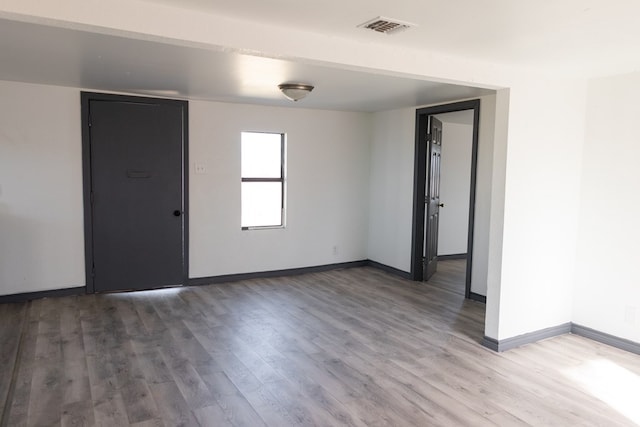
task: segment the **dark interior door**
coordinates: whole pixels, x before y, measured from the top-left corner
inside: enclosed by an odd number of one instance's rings
[[[185,230],[184,175],[186,102],[139,98],[140,102],[94,99],[88,100],[90,148],[91,204],[93,283],[95,292],[145,289],[183,284],[185,276]]]
[[[440,188],[441,149],[442,143],[442,122],[432,116],[430,119],[427,158],[428,168],[426,178],[425,213],[426,211],[424,251],[424,280],[428,280],[437,270],[438,227],[439,226]]]

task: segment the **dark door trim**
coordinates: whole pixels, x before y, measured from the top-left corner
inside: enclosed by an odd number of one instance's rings
[[[157,105],[169,105],[180,106],[183,114],[183,142],[182,146],[183,162],[182,175],[183,189],[183,239],[182,243],[183,263],[182,267],[183,285],[188,285],[189,246],[188,242],[189,230],[188,169],[188,102],[186,101],[157,98],[87,92],[81,92],[82,154],[83,176],[84,233],[85,249],[85,263],[86,293],[95,293],[93,270],[93,234],[91,192],[92,187],[91,174],[90,114],[89,104],[91,100]]]
[[[416,109],[415,157],[414,162],[414,191],[411,252],[411,280],[423,281],[423,271],[422,264],[424,240],[423,242],[425,219],[425,205],[426,149],[425,137],[427,130],[429,116],[445,113],[467,110],[472,110],[474,114],[470,186],[467,249],[467,257],[465,287],[465,298],[471,298],[471,277],[473,246],[473,239],[475,208],[477,162],[479,127],[480,99]]]

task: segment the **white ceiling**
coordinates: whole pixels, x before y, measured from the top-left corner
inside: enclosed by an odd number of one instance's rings
[[[141,0],[147,6],[162,5],[189,9],[250,23],[254,22],[336,37],[337,44],[342,39],[356,40],[367,44],[406,47],[498,64],[584,75],[640,70],[640,24],[640,0],[542,0],[534,2],[515,0],[324,0],[318,3],[295,0]],[[0,79],[102,90],[195,99],[357,111],[374,111],[439,103],[480,96],[492,92],[486,89],[432,82],[419,78],[401,77],[280,59],[248,55],[223,49],[210,49],[127,37],[79,30],[70,25],[46,26],[23,20],[0,19]],[[415,23],[417,27],[392,35],[379,34],[356,26],[378,15]],[[316,88],[310,96],[294,105],[278,92],[277,85],[286,82],[312,83]]]
[[[635,0],[435,0],[326,0],[314,2],[295,0],[143,0],[147,2],[186,8],[247,21],[252,21],[374,43],[379,43],[422,49],[495,63],[505,63],[531,67],[549,67],[582,73],[586,69],[599,73],[616,72],[622,68],[640,69],[640,1]],[[418,24],[415,28],[390,36],[356,27],[378,15]]]
[[[285,106],[294,106],[278,90],[278,83],[299,82],[312,84],[316,87],[309,96],[294,105],[299,107],[368,112],[445,102],[489,94],[490,90],[320,66],[270,58],[181,46],[14,21],[0,20],[0,80],[17,81],[159,96]]]

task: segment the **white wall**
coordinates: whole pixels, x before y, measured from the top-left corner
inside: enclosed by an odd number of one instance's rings
[[[474,236],[471,291],[477,294],[487,296],[487,287],[490,249],[490,223],[495,214],[495,209],[492,205],[492,192],[496,190],[493,180],[493,174],[498,171],[494,170],[494,144],[496,124],[496,120],[505,120],[508,115],[507,110],[498,112],[496,103],[497,95],[481,97],[478,143],[476,178],[476,190],[474,220]]]
[[[373,114],[370,167],[369,208],[369,226],[368,259],[393,267],[402,271],[409,272],[411,267],[411,251],[414,162],[415,128],[415,107],[376,113]]]
[[[495,137],[495,152],[507,154],[503,159],[494,157],[493,170],[505,170],[504,217],[501,247],[501,259],[490,259],[488,300],[495,299],[499,302],[499,308],[492,303],[487,305],[486,334],[492,338],[503,339],[563,324],[571,321],[580,184],[580,177],[585,120],[586,82],[577,80],[540,79],[534,82],[529,80],[514,85],[509,92],[509,111],[508,134]],[[499,278],[494,271],[496,267],[500,267]]]
[[[301,267],[367,259],[370,114],[192,101],[189,105],[190,125],[190,277],[200,277]],[[283,229],[241,231],[240,224],[240,131],[283,132],[287,134],[287,226]],[[206,166],[207,174],[195,174],[193,165],[197,162]],[[337,246],[337,255],[332,251]]]
[[[640,168],[638,164],[640,157],[640,135],[638,128],[640,85],[640,72],[589,81],[588,89],[587,114],[580,211],[580,222],[574,298],[574,310],[573,321],[578,324],[640,343],[640,282],[638,268],[640,257]]]
[[[409,273],[411,265],[411,247],[415,136],[415,121],[416,107],[397,110],[374,113],[371,152],[369,239],[369,259]],[[476,192],[476,213],[474,232],[474,243],[471,292],[486,296],[487,284],[489,229],[492,184],[493,144],[496,101],[495,95],[481,97],[478,152],[478,162]]]
[[[473,143],[473,125],[443,122],[440,182],[440,202],[445,205],[440,210],[438,233],[438,255],[467,254],[469,206],[472,149]],[[446,115],[440,115],[441,120],[446,120]],[[472,110],[466,112],[473,118]]]
[[[0,81],[0,295],[81,286],[85,286],[83,224],[81,142],[80,103],[80,91],[66,88],[5,82]]]
[[[490,162],[491,170],[484,176],[490,183],[486,195],[487,216],[486,247],[486,293],[485,324],[485,336],[496,339],[499,335],[501,298],[504,221],[506,174],[506,166],[508,142],[509,107],[510,89],[497,90],[493,104],[495,108],[495,117],[493,129],[492,151],[486,160]],[[479,229],[475,228],[474,234],[477,235]],[[474,263],[474,269],[478,263]],[[479,158],[482,152],[480,149]]]

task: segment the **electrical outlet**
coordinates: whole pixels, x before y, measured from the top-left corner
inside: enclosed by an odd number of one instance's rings
[[[198,174],[205,174],[206,172],[206,167],[204,164],[200,163],[195,163],[195,173]]]

